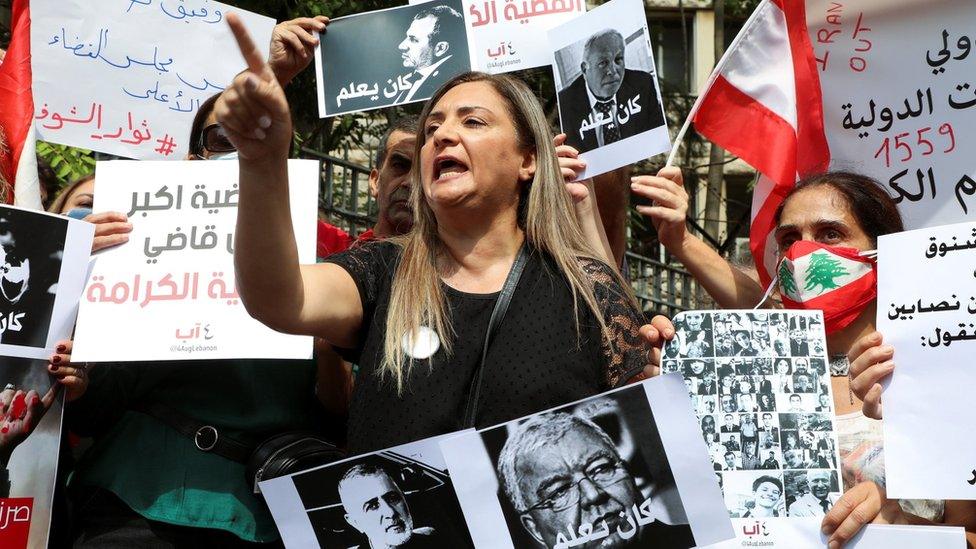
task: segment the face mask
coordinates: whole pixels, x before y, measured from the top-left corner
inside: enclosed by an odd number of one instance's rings
[[[92,214],[92,208],[78,207],[72,209],[65,215],[70,218],[81,220],[88,216],[88,215]]]
[[[783,304],[788,309],[823,310],[826,334],[832,334],[850,325],[877,295],[876,260],[867,253],[863,254],[854,248],[829,246],[810,241],[796,241],[786,250],[777,269],[777,277]]]
[[[230,152],[224,153],[215,154],[209,157],[208,160],[236,160],[239,158],[238,151],[235,150]]]

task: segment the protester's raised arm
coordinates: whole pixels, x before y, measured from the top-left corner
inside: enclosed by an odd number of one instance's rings
[[[688,207],[688,195],[684,188],[680,168],[671,167],[660,170],[657,176],[640,176],[632,178],[632,192],[653,201],[652,206],[637,206],[638,212],[651,218],[660,241],[671,254],[680,261],[720,306],[724,308],[751,308],[762,298],[763,290],[757,282],[731,264],[715,250],[686,230],[686,218]]]
[[[291,220],[288,187],[287,159],[292,136],[292,127],[288,104],[280,84],[237,17],[231,14],[226,17],[249,68],[236,77],[217,102],[213,111],[239,153],[240,188],[234,259],[239,294],[249,313],[268,326],[281,332],[316,335],[336,345],[353,346],[363,314],[358,290],[350,275],[340,267],[326,264],[300,267]]]
[[[561,174],[566,182],[566,188],[574,202],[574,209],[585,239],[604,261],[619,272],[619,267],[613,255],[596,200],[596,194],[592,178],[576,182],[577,175],[585,169],[585,162],[579,158],[579,152],[573,147],[565,144],[566,134],[559,134],[553,139]]]

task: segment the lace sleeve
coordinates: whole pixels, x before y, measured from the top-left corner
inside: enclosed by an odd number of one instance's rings
[[[605,362],[604,369],[605,381],[609,387],[615,387],[625,384],[635,376],[641,373],[646,364],[646,346],[638,331],[644,322],[643,316],[630,302],[626,295],[626,291],[612,274],[611,267],[593,260],[581,260],[581,266],[585,274],[593,281],[595,297],[602,313],[609,332],[609,338],[602,339],[602,349]]]
[[[381,241],[374,241],[353,247],[343,252],[331,255],[324,261],[340,266],[348,272],[355,282],[359,291],[364,313],[370,314],[375,308],[382,283],[392,277],[396,265],[396,261],[399,255],[399,247],[392,243]]]

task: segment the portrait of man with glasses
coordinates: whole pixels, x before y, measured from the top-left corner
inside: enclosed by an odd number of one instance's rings
[[[664,490],[643,472],[639,483],[633,467],[621,455],[620,447],[635,458],[644,454],[635,447],[635,437],[624,428],[615,431],[621,440],[615,442],[605,429],[589,418],[567,412],[551,412],[530,418],[517,426],[509,433],[497,461],[497,471],[502,489],[525,531],[541,547],[552,547],[569,542],[578,547],[618,548],[623,547],[692,548],[695,544],[689,525],[668,523],[670,513],[660,495]],[[623,427],[626,420],[617,425]]]

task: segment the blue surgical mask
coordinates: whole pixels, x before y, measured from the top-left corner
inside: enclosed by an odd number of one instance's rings
[[[70,218],[81,220],[88,216],[88,215],[92,214],[92,209],[84,207],[78,207],[72,209],[65,215]]]
[[[238,151],[235,150],[230,152],[224,153],[215,154],[209,157],[208,160],[236,160],[239,158]]]

